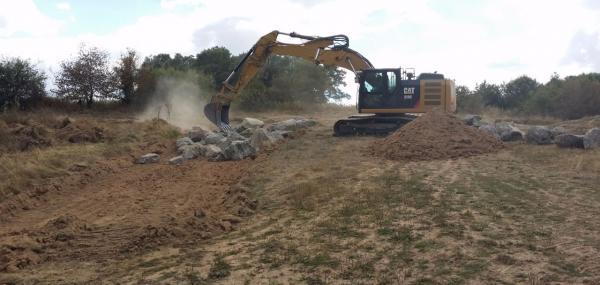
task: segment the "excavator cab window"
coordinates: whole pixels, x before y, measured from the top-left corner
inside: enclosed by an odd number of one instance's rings
[[[386,85],[386,80],[385,76],[386,76],[384,72],[367,72],[364,77],[364,80],[362,86],[363,87],[365,92],[375,94],[380,94],[385,92],[387,86]]]
[[[387,73],[386,71],[388,83],[388,92],[391,94],[395,91],[397,82],[396,77],[397,79],[396,73],[392,71],[388,71]]]

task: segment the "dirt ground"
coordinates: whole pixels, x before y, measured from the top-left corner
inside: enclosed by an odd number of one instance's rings
[[[26,203],[9,202],[23,207],[5,207],[0,229],[1,261],[7,266],[0,273],[0,283],[25,284],[465,284],[599,284],[600,277],[600,152],[510,143],[500,152],[465,158],[413,162],[384,160],[371,155],[368,148],[383,137],[332,137],[331,126],[336,118],[345,116],[345,111],[311,114],[321,124],[251,161],[227,162],[190,161],[182,166],[171,166],[164,162],[154,165],[134,165],[131,157],[153,149],[168,158],[175,148],[162,140],[133,149],[132,156],[118,156],[53,179],[41,194],[31,190]],[[255,116],[274,119],[285,115],[262,114]]]

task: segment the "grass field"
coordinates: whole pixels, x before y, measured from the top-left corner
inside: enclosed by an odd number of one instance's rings
[[[109,262],[75,262],[47,263],[9,276],[26,280],[43,280],[50,283],[87,282],[133,284],[502,284],[597,284],[600,280],[600,186],[600,152],[560,149],[553,146],[535,146],[512,142],[501,152],[466,159],[416,162],[389,161],[371,157],[365,149],[380,138],[369,137],[336,138],[331,135],[332,114],[321,117],[319,126],[281,145],[270,154],[257,160],[239,183],[260,203],[254,215],[242,221],[233,231],[201,243],[182,246],[165,246],[137,255]],[[72,278],[61,279],[67,271]]]

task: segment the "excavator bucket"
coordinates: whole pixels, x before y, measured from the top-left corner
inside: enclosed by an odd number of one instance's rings
[[[222,130],[226,131],[230,131],[231,127],[229,124],[229,105],[223,105],[219,103],[208,103],[204,108],[204,113],[207,118],[214,124]]]

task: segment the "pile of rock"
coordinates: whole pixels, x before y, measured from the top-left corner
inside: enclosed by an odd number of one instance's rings
[[[212,161],[241,160],[247,157],[255,156],[258,151],[266,146],[274,144],[286,138],[294,131],[316,125],[316,121],[300,117],[290,119],[270,124],[266,124],[260,120],[252,118],[246,118],[233,130],[228,132],[222,131],[212,131],[202,127],[195,127],[188,131],[185,137],[177,139],[175,143],[176,145],[178,156],[174,157],[169,160],[169,164],[180,164],[187,160],[203,157]],[[157,154],[147,154],[139,158],[137,162],[142,164],[159,162],[160,158]]]
[[[526,132],[522,131],[512,123],[508,122],[496,122],[491,124],[483,122],[480,116],[474,115],[467,115],[462,119],[466,124],[477,128],[494,136],[503,141],[518,141],[523,140],[529,144],[543,145],[552,144],[565,148],[582,148],[587,149],[600,148],[600,128],[594,128],[590,130],[584,135],[578,135],[570,133],[563,127],[528,126]]]

